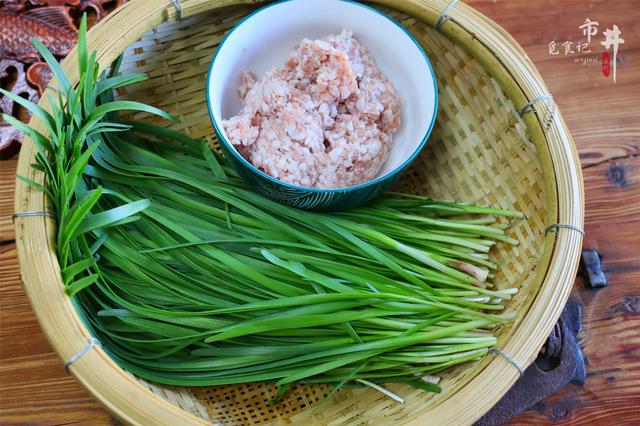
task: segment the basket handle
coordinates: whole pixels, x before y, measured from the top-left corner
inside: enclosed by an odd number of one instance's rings
[[[268,0],[174,0],[167,0],[167,7],[164,14],[166,21],[176,21],[183,18],[223,7],[239,5],[255,5],[264,3]],[[177,5],[179,4],[180,12]]]

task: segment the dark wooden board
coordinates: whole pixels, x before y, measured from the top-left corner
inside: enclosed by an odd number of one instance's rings
[[[583,328],[580,338],[587,364],[587,378],[583,386],[571,385],[511,421],[515,425],[535,424],[640,425],[640,156],[640,74],[638,70],[640,54],[640,14],[637,1],[553,1],[549,0],[517,1],[469,0],[465,1],[499,23],[522,45],[541,73],[572,133],[582,161],[585,185],[586,205],[584,248],[596,248],[601,254],[610,286],[597,290],[586,289],[583,277],[578,277],[572,294],[583,303]],[[625,42],[620,48],[616,84],[602,76],[599,64],[582,65],[575,62],[575,57],[549,54],[548,43],[553,40],[560,44],[566,40],[576,40],[584,38],[579,27],[587,18],[600,22],[599,33],[591,43],[591,51],[601,53],[601,32],[615,24],[620,28]]]

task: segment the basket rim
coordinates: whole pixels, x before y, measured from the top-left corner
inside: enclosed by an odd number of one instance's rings
[[[85,346],[89,333],[65,292],[55,251],[55,222],[48,217],[35,217],[15,222],[16,242],[23,285],[40,325],[51,345],[61,359],[66,360]],[[557,320],[569,295],[577,268],[582,239],[582,234],[565,230],[545,236],[543,253],[536,267],[537,293],[502,348],[525,367],[531,363]],[[525,105],[529,100],[548,92],[540,75],[523,50],[501,27],[471,7],[458,3],[439,30],[465,47],[497,80],[515,105]],[[188,413],[145,388],[130,374],[121,369],[102,349],[93,349],[70,367],[69,372],[116,417],[130,424],[208,424],[205,420]],[[550,113],[546,104],[524,118],[534,141],[544,141],[540,144],[547,199],[549,223],[568,223],[582,228],[584,219],[584,190],[579,159],[569,131],[558,110],[546,124],[542,112]],[[491,408],[518,378],[518,371],[501,357],[489,362],[452,395],[436,404],[428,412],[408,418],[410,424],[419,425],[426,415],[434,415],[438,424],[470,424]],[[178,20],[178,13],[172,0],[131,0],[98,24],[88,33],[88,47],[99,51],[98,57],[102,68],[145,33],[164,22]],[[392,0],[373,0],[373,3],[405,12],[435,27],[448,2],[444,0],[407,0],[399,3]],[[43,210],[46,204],[45,196],[16,179],[15,208],[17,212]],[[265,0],[184,0],[181,16],[187,16],[227,6],[260,4]],[[29,167],[35,151],[33,143],[26,137],[19,157],[18,174],[42,183],[42,175]],[[73,81],[77,79],[75,47],[62,65]],[[479,383],[492,383],[492,391],[478,395]],[[39,106],[50,110],[47,96],[42,96]],[[42,131],[42,124],[34,118],[29,124]],[[467,409],[459,410],[459,401],[463,401]]]

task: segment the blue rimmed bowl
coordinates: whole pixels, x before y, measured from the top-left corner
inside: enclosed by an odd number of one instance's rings
[[[398,23],[386,15],[365,5],[345,0],[288,0],[274,3],[256,11],[237,24],[221,42],[211,63],[207,79],[207,102],[210,116],[223,152],[240,175],[259,192],[284,204],[310,210],[345,210],[369,201],[391,186],[409,166],[425,145],[434,125],[437,111],[437,89],[435,75],[426,53],[412,35]],[[236,151],[225,133],[222,121],[238,114],[243,106],[238,93],[241,71],[248,70],[259,78],[275,65],[279,67],[284,63],[290,51],[304,38],[317,39],[344,29],[352,31],[354,35],[370,52],[378,67],[394,85],[402,101],[400,126],[394,135],[394,145],[387,160],[374,180],[355,186],[328,190],[301,187],[277,180],[255,167]]]

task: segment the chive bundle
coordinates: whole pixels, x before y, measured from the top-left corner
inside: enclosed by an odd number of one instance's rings
[[[73,88],[56,62],[39,46],[61,85],[50,114],[27,101],[17,99],[45,122],[49,138],[22,124],[12,123],[31,137],[38,149],[35,168],[45,173],[46,187],[27,181],[46,192],[56,211],[58,221],[57,248],[64,284],[86,323],[119,365],[144,378],[166,384],[192,386],[264,381],[280,385],[280,397],[292,383],[360,384],[380,389],[380,383],[398,382],[437,392],[432,375],[454,365],[479,359],[497,342],[490,330],[512,318],[502,305],[517,289],[498,289],[490,282],[497,267],[489,257],[490,248],[498,242],[517,244],[495,217],[521,218],[518,212],[440,201],[413,195],[389,193],[370,205],[338,214],[316,213],[290,208],[256,194],[239,177],[226,160],[204,142],[152,124],[118,122],[112,112],[123,109],[135,109],[169,117],[160,110],[135,102],[112,100],[111,89],[141,81],[145,76],[98,76],[94,55],[86,54],[86,22],[83,18],[79,34],[79,85]]]
[[[482,357],[497,342],[489,329],[510,319],[501,303],[517,290],[493,288],[488,278],[496,268],[487,254],[496,241],[514,243],[494,221],[496,216],[519,217],[518,213],[439,201],[417,196],[389,194],[367,207],[332,214],[308,212],[286,207],[253,192],[217,153],[203,142],[151,124],[126,123],[131,129],[128,133],[108,134],[93,154],[94,163],[84,171],[88,181],[103,184],[106,196],[99,201],[100,209],[109,210],[123,203],[150,203],[134,221],[96,233],[99,280],[77,296],[86,318],[115,359],[128,370],[147,379],[174,385],[217,385],[253,381],[271,381],[282,387],[296,382],[340,383],[345,381],[373,383],[404,382],[434,390],[420,379],[450,366]]]

